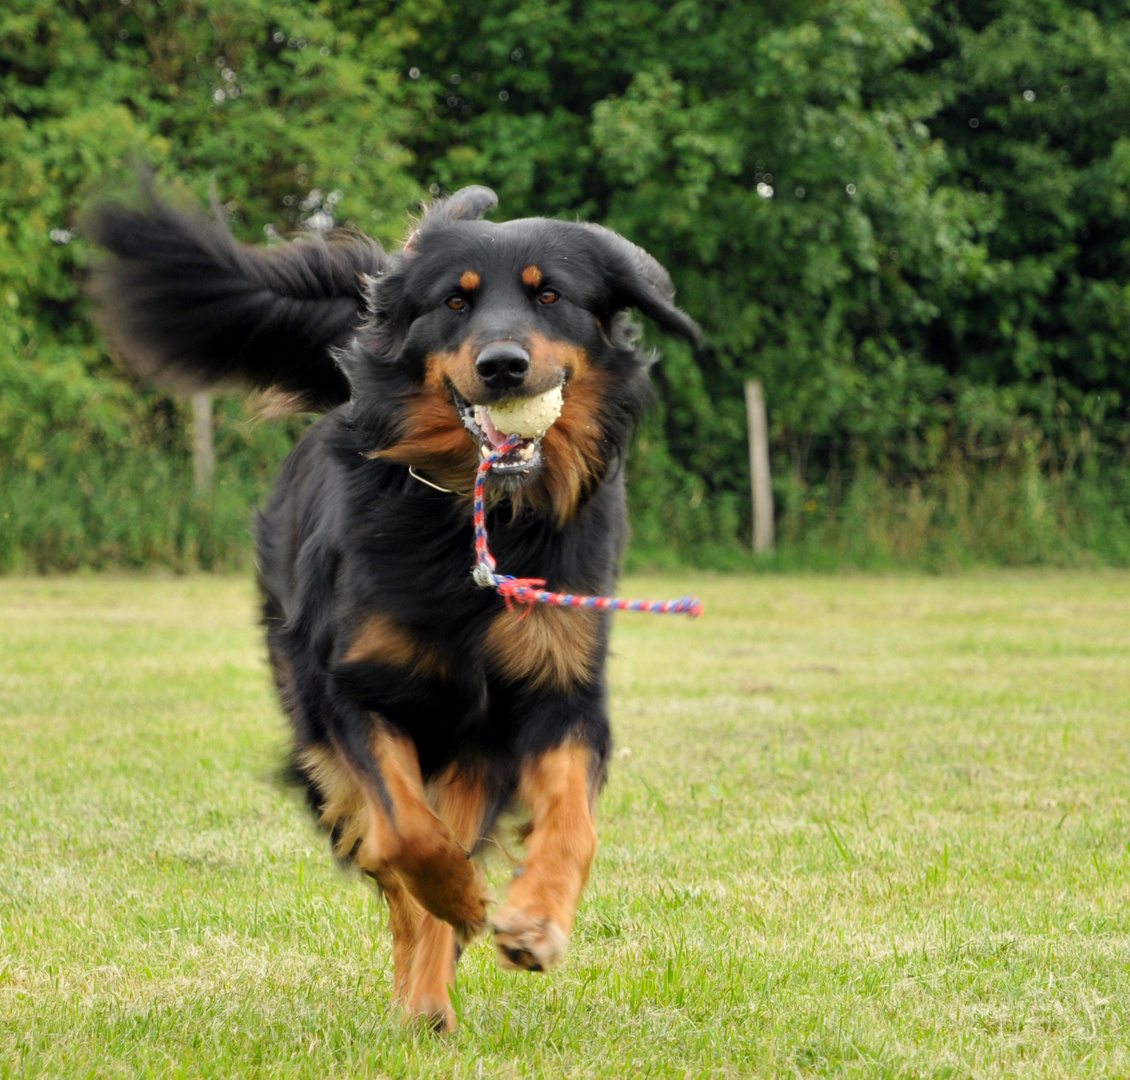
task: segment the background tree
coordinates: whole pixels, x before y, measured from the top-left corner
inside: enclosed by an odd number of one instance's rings
[[[663,426],[648,432],[636,459],[637,535],[658,546],[672,536],[689,548],[734,535],[746,518],[741,381],[754,374],[765,381],[774,425],[775,468],[788,537],[838,546],[859,538],[860,521],[916,499],[922,528],[908,538],[920,553],[947,534],[993,558],[1046,557],[1051,534],[1125,558],[1125,499],[1078,515],[1080,456],[1126,492],[1126,267],[1122,136],[1128,45],[1118,11],[1108,5],[814,3],[794,5],[600,4],[499,3],[457,34],[439,20],[421,42],[420,64],[445,86],[448,124],[428,162],[449,186],[474,173],[498,186],[510,212],[579,212],[598,217],[648,246],[673,269],[683,302],[706,324],[714,352],[696,360],[672,346],[662,368]]]
[[[418,205],[423,190],[411,175],[413,155],[400,139],[430,114],[431,94],[401,76],[400,54],[431,7],[427,1],[382,6],[284,1],[108,0],[78,4],[16,0],[0,13],[0,422],[0,454],[6,476],[0,488],[0,565],[57,566],[160,563],[217,565],[242,559],[249,540],[250,510],[289,444],[296,425],[253,427],[235,402],[227,402],[219,429],[216,499],[202,511],[193,503],[183,409],[167,397],[134,385],[110,364],[78,289],[83,250],[77,224],[81,207],[94,196],[136,191],[135,164],[145,160],[196,203],[215,193],[238,235],[264,243],[293,230],[351,220],[386,241],[398,238],[406,208]]]
[[[639,439],[631,466],[636,559],[734,560],[749,536],[742,380],[761,377],[769,400],[784,561],[1128,560],[1128,144],[1124,132],[1130,47],[1120,7],[1103,3],[803,2],[796,5],[492,0],[460,10],[424,0],[401,4],[140,1],[73,7],[22,0],[0,22],[3,153],[0,163],[0,307],[6,314],[0,409],[22,411],[0,430],[0,452],[18,461],[16,494],[0,495],[22,523],[0,542],[0,562],[231,560],[243,549],[242,520],[290,431],[249,429],[233,403],[221,428],[221,495],[200,541],[201,520],[188,509],[159,526],[138,510],[138,536],[118,548],[104,539],[122,519],[91,497],[61,542],[51,516],[78,512],[66,486],[95,468],[120,479],[142,459],[155,495],[188,476],[177,408],[114,377],[84,322],[74,285],[73,207],[137,148],[203,198],[211,175],[239,234],[249,239],[344,220],[392,241],[417,198],[477,181],[498,189],[502,215],[545,214],[600,220],[644,245],[672,269],[681,301],[706,327],[711,346],[700,353],[664,341],[659,408]]]

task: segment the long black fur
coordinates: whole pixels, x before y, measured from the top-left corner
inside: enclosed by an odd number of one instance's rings
[[[697,341],[696,324],[674,306],[670,278],[654,259],[618,235],[595,226],[532,218],[493,225],[480,219],[497,201],[486,188],[469,188],[431,207],[403,248],[391,254],[359,234],[338,234],[256,251],[235,242],[224,224],[177,212],[149,197],[139,210],[107,205],[92,214],[94,236],[117,257],[96,270],[93,288],[110,338],[141,374],[185,389],[230,384],[284,390],[329,413],[306,434],[287,459],[256,528],[267,642],[298,752],[311,746],[332,745],[388,799],[371,756],[372,714],[379,714],[414,739],[425,778],[458,760],[485,766],[497,808],[512,794],[520,762],[571,737],[590,745],[602,774],[609,743],[604,670],[609,616],[601,615],[598,645],[584,676],[562,691],[501,677],[484,658],[483,637],[504,602],[470,578],[473,543],[469,489],[476,459],[469,435],[465,488],[452,495],[417,481],[404,462],[380,456],[410,438],[431,363],[470,340],[508,340],[528,325],[587,359],[601,392],[591,411],[600,441],[567,514],[553,506],[552,469],[526,485],[496,485],[488,523],[494,553],[503,572],[546,579],[550,588],[603,593],[613,588],[627,533],[622,461],[634,423],[649,400],[648,354],[625,310],[635,307],[667,330]],[[450,679],[426,677],[380,661],[350,662],[344,654],[365,618],[385,614],[452,660]],[[561,298],[540,306],[516,285],[489,291],[494,281],[511,282],[529,264],[540,268]],[[447,304],[465,268],[480,270],[487,283],[468,314]]]

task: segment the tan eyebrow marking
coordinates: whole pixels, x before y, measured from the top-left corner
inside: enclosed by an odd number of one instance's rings
[[[528,286],[535,288],[541,284],[543,279],[542,271],[535,265],[530,265],[523,270],[521,277],[523,282]]]
[[[464,271],[459,280],[460,287],[468,291],[476,289],[481,285],[481,276],[478,272],[471,270]]]

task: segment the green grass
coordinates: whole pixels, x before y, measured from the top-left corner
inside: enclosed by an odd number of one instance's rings
[[[0,580],[0,1077],[807,1077],[1124,1077],[1130,1074],[1130,574],[1113,572],[1002,572],[950,577],[697,577],[709,613],[702,621],[621,615],[616,633],[612,707],[619,746],[600,810],[602,843],[568,958],[549,978],[499,972],[486,944],[469,950],[460,968],[461,1031],[447,1041],[400,1027],[389,1009],[389,948],[383,913],[364,886],[338,872],[294,796],[273,781],[285,731],[270,695],[249,584],[242,579],[125,577]],[[688,591],[686,578],[632,578],[625,594],[662,597]],[[499,856],[489,870],[501,890],[506,866]]]

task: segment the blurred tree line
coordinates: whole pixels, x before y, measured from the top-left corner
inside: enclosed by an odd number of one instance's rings
[[[232,399],[219,405],[217,491],[207,507],[193,503],[185,406],[130,382],[106,356],[78,290],[86,259],[77,210],[92,196],[129,188],[138,155],[199,202],[213,193],[241,238],[266,243],[303,229],[349,223],[394,244],[420,200],[474,181],[497,189],[503,218],[535,214],[599,220],[646,247],[671,269],[682,303],[706,328],[707,350],[663,341],[658,406],[631,459],[635,559],[737,562],[750,533],[743,380],[761,378],[769,405],[782,563],[1130,562],[1130,31],[1124,4],[1094,0],[802,0],[790,5],[679,0],[489,0],[462,8],[428,0],[357,4],[343,0],[8,0],[0,24],[0,566],[227,565],[246,557],[249,513],[300,424],[258,424]]]

